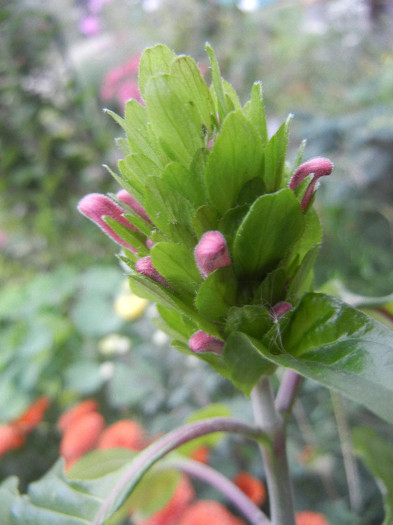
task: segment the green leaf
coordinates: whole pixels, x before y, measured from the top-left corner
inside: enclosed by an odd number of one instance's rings
[[[174,52],[166,46],[162,44],[157,44],[157,45],[147,48],[143,53],[140,60],[138,77],[140,94],[141,93],[143,98],[145,98],[146,87],[151,77],[160,74],[170,72],[171,65],[176,56]]]
[[[233,273],[232,267],[224,267],[218,269],[211,273],[201,285],[195,299],[195,305],[201,315],[212,321],[219,321],[225,318],[227,312],[230,306],[234,305],[236,301],[237,291],[237,283]]]
[[[255,304],[260,304],[265,305],[271,308],[277,303],[283,300],[284,297],[285,287],[287,276],[285,271],[281,268],[277,268],[268,274],[257,289],[254,295],[253,302]]]
[[[179,192],[175,190],[166,182],[158,177],[150,177],[147,182],[146,186],[145,201],[145,208],[148,215],[157,228],[167,235],[171,236],[171,224],[179,223],[192,231],[192,222],[193,208],[190,202]]]
[[[14,523],[11,513],[12,505],[13,500],[17,498],[18,494],[18,479],[15,475],[4,480],[0,485],[0,523],[3,525],[13,525]]]
[[[140,232],[136,230],[130,228],[120,223],[113,218],[112,217],[104,216],[103,219],[113,231],[134,248],[135,248],[140,256],[144,256],[148,254],[149,251],[146,245],[146,236]]]
[[[208,54],[210,61],[212,74],[213,84],[214,89],[217,100],[219,118],[221,123],[223,122],[226,115],[228,111],[226,98],[224,92],[223,82],[222,80],[218,62],[215,54],[212,48],[208,43],[205,47]]]
[[[256,131],[243,115],[240,110],[229,114],[223,123],[221,130],[209,155],[205,177],[207,190],[210,202],[223,214],[236,203],[239,192],[246,182],[260,174],[263,155],[262,143]]]
[[[219,214],[216,208],[212,206],[207,204],[202,206],[198,208],[193,218],[193,228],[196,235],[198,239],[201,238],[204,233],[208,231],[213,231],[218,229]]]
[[[274,371],[275,366],[267,360],[262,357],[260,350],[263,345],[255,339],[241,332],[232,332],[225,344],[223,351],[223,358],[228,367],[230,379],[237,388],[247,395],[249,395],[252,389],[263,374],[270,374]]]
[[[247,306],[239,307],[235,306],[230,309],[227,316],[225,331],[228,335],[232,332],[242,332],[256,339],[261,339],[264,334],[271,328],[272,320],[269,311],[265,307],[257,305],[245,305]]]
[[[359,427],[354,429],[352,435],[355,452],[361,459],[376,479],[383,495],[385,511],[385,519],[382,525],[391,525],[393,522],[393,450],[391,444],[379,436],[374,429],[367,427]]]
[[[190,294],[194,295],[202,280],[200,273],[196,265],[193,253],[188,250],[184,247],[178,244],[172,243],[162,242],[153,246],[151,250],[151,254],[153,265],[158,271],[162,275],[166,278],[171,287],[177,290],[184,290]]]
[[[293,369],[302,375],[335,390],[356,402],[362,404],[385,420],[393,423],[393,385],[391,373],[393,365],[393,341],[392,332],[384,326],[334,297],[322,294],[309,293],[304,296],[296,309],[287,313],[276,329],[275,338],[264,337],[265,349],[260,350],[265,357],[278,365]],[[277,334],[277,328],[281,331]]]
[[[279,190],[283,185],[283,174],[285,163],[286,153],[288,145],[289,125],[292,116],[291,114],[269,141],[266,146],[264,151],[263,166],[263,179],[266,187],[266,191],[269,193]]]
[[[296,303],[299,298],[306,292],[313,291],[313,270],[319,251],[320,245],[316,245],[305,255],[298,269],[293,277],[290,281],[288,288],[287,295],[289,302]]]
[[[176,83],[177,92],[185,105],[189,104],[195,108],[195,112],[196,124],[200,126],[201,134],[205,133],[206,137],[213,131],[213,123],[215,119],[215,108],[209,90],[201,73],[196,63],[190,56],[179,56],[172,62],[170,72]]]
[[[243,203],[243,205],[232,208],[225,213],[222,217],[219,222],[218,229],[224,236],[227,242],[228,248],[231,253],[232,250],[233,240],[240,225],[243,220],[249,209],[249,205]]]
[[[204,187],[204,182],[202,177],[198,177],[198,173],[193,173],[178,162],[172,162],[166,166],[162,174],[162,179],[171,187],[184,195],[189,202],[192,203],[195,209],[206,203],[207,200]]]
[[[126,156],[125,160],[126,164],[129,169],[138,180],[143,188],[148,177],[152,175],[155,176],[161,176],[161,167],[148,157],[145,155],[138,153],[134,153]]]
[[[298,202],[291,189],[284,189],[276,193],[264,195],[258,198],[252,206],[239,227],[233,245],[233,258],[237,274],[258,277],[272,269],[285,255],[302,235],[304,227],[304,217]]]
[[[125,112],[126,132],[129,145],[132,153],[142,154],[160,166],[166,160],[162,158],[162,153],[160,153],[156,137],[152,133],[146,110],[147,109],[137,101],[132,99],[126,103]]]
[[[236,91],[230,83],[224,80],[222,80],[222,84],[223,86],[226,103],[228,112],[232,111],[241,110],[242,108],[239,98]]]
[[[112,449],[98,450],[94,450],[86,454],[76,462],[72,464],[70,468],[67,472],[67,478],[71,480],[90,480],[102,477],[123,467],[125,463],[132,461],[138,452],[123,448],[110,448]]]
[[[157,309],[161,319],[154,319],[155,324],[169,335],[170,337],[178,339],[188,345],[189,338],[198,330],[198,326],[189,318],[174,310],[158,305]],[[162,323],[163,320],[164,326]]]
[[[268,142],[268,135],[262,91],[262,82],[255,82],[252,87],[251,98],[249,102],[245,106],[244,111],[243,109],[245,115],[250,121],[254,126],[258,132],[264,145]]]
[[[182,97],[177,91],[177,86],[176,81],[171,75],[159,75],[150,78],[144,95],[148,116],[154,132],[159,139],[161,145],[168,156],[173,160],[181,162],[185,167],[189,167],[196,151],[205,145],[204,138],[202,132],[202,127],[196,107],[191,103],[185,104]]]

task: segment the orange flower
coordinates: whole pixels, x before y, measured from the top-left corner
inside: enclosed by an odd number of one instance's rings
[[[195,496],[195,492],[190,482],[187,477],[183,476],[180,481],[172,498],[166,506],[148,518],[138,522],[138,525],[172,525],[180,518]],[[205,522],[211,524],[209,520]],[[199,523],[205,523],[204,521]]]
[[[219,502],[206,500],[201,500],[189,506],[188,507],[179,520],[178,525],[200,525],[204,524],[215,525],[244,525],[244,521],[234,516],[221,504]]]
[[[111,425],[104,430],[99,440],[97,448],[101,449],[105,449],[117,447],[128,448],[134,450],[142,450],[147,445],[147,439],[144,431],[138,423],[128,420],[121,420]]]
[[[318,513],[311,511],[301,511],[296,513],[296,525],[330,525],[323,514]]]
[[[252,476],[246,472],[239,472],[233,480],[234,484],[244,492],[255,504],[259,506],[263,505],[266,500],[266,489],[264,484],[258,479]]]
[[[0,457],[10,450],[15,449],[21,447],[24,443],[25,439],[23,433],[16,427],[12,424],[0,426]]]
[[[210,449],[206,446],[203,446],[199,447],[193,451],[190,457],[194,460],[205,464],[208,464],[210,453]]]
[[[74,423],[79,417],[91,412],[97,411],[98,406],[97,402],[93,400],[86,400],[77,404],[73,407],[61,415],[58,421],[58,428],[61,433],[64,433],[68,428],[74,424]]]
[[[49,398],[44,396],[39,398],[17,419],[12,424],[17,427],[24,433],[30,433],[42,420],[45,412],[49,406],[50,402]]]
[[[94,448],[98,441],[100,435],[104,428],[105,424],[104,418],[97,412],[89,412],[79,417],[69,426],[66,429],[60,444],[60,455],[66,459],[67,464],[83,455]]]

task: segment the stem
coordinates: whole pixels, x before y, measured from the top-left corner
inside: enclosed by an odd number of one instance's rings
[[[337,426],[344,463],[344,467],[346,475],[348,487],[350,506],[355,512],[359,512],[361,505],[362,497],[361,499],[360,480],[356,460],[354,456],[353,451],[351,436],[344,408],[342,404],[342,399],[340,395],[332,391],[330,391],[335,419],[336,417]]]
[[[277,409],[282,415],[286,420],[290,414],[299,388],[302,381],[303,377],[296,372],[290,369],[286,371],[277,394],[275,404]]]
[[[236,485],[219,472],[211,467],[190,459],[176,459],[165,462],[165,468],[174,468],[208,483],[225,495],[227,499],[231,501],[248,520],[253,525],[270,525],[269,519]]]
[[[224,431],[234,433],[238,433],[260,442],[268,439],[263,430],[253,425],[248,424],[234,418],[220,417],[216,417],[199,421],[182,426],[167,434],[153,443],[145,449],[134,459],[125,473],[122,477],[116,484],[102,504],[92,522],[92,525],[101,525],[109,517],[110,513],[116,510],[130,493],[150,467],[167,454],[181,445],[201,436],[216,432]],[[292,525],[289,521],[287,525]]]
[[[263,377],[259,383],[255,386],[251,393],[251,399],[253,407],[255,421],[258,426],[270,436],[271,443],[270,446],[260,446],[262,456],[264,461],[269,497],[271,519],[272,525],[295,525],[295,516],[292,485],[290,477],[286,449],[285,422],[275,407],[273,393],[269,377]]]

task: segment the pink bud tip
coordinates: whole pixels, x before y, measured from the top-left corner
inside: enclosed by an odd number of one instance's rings
[[[137,213],[145,220],[150,223],[152,223],[151,222],[145,210],[127,191],[123,189],[118,192],[116,196],[119,201],[125,204],[135,211]]]
[[[224,236],[218,231],[209,231],[204,234],[195,248],[194,254],[196,262],[202,276],[205,278],[215,270],[221,267],[230,266],[232,263]]]
[[[292,309],[292,304],[288,302],[283,301],[278,303],[271,309],[270,314],[273,320],[276,320],[280,318],[287,312]]]
[[[292,177],[289,186],[290,189],[293,189],[297,186],[308,176],[312,174],[314,175],[314,178],[320,178],[321,176],[330,175],[332,171],[333,167],[332,163],[329,159],[321,157],[317,157],[306,162],[302,164],[297,168]]]
[[[329,159],[321,157],[317,157],[304,163],[297,168],[292,177],[289,184],[289,188],[293,190],[295,188],[309,175],[314,175],[305,192],[301,202],[301,207],[304,212],[307,208],[314,193],[317,187],[318,179],[323,176],[330,175],[333,169],[333,165]]]
[[[191,336],[189,340],[189,346],[192,352],[199,353],[203,353],[208,352],[220,355],[222,354],[223,347],[224,345],[224,341],[212,336],[201,330]]]
[[[109,237],[120,245],[134,252],[136,252],[135,248],[120,237],[103,219],[104,216],[111,217],[124,226],[131,229],[135,229],[135,227],[123,216],[124,210],[105,195],[95,193],[87,195],[80,200],[77,207],[80,213],[81,213],[98,225]]]
[[[168,287],[168,284],[166,280],[154,267],[150,255],[145,257],[141,258],[136,262],[135,270],[139,273],[149,278],[166,287]]]

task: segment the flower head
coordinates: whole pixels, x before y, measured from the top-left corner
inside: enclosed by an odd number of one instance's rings
[[[252,476],[247,472],[243,471],[237,474],[233,480],[234,484],[239,488],[258,506],[263,505],[266,500],[267,493],[265,486],[259,479]]]
[[[88,413],[92,412],[96,412],[98,408],[98,403],[94,400],[91,399],[80,402],[67,411],[62,414],[59,419],[57,426],[60,432],[63,433],[76,422],[76,420]]]
[[[220,502],[205,500],[200,500],[189,506],[179,520],[178,525],[199,525],[203,524],[216,525],[244,525],[244,521],[231,514]]]
[[[111,425],[105,429],[100,437],[97,447],[99,449],[105,449],[117,447],[126,448],[133,450],[142,450],[147,445],[147,437],[142,427],[136,422],[129,420],[121,420]]]
[[[95,447],[104,428],[105,424],[103,416],[97,412],[89,412],[75,420],[65,431],[60,444],[60,455],[65,458],[66,462],[68,463],[77,459]]]
[[[323,514],[311,511],[300,511],[296,513],[296,525],[330,525]]]
[[[9,451],[15,449],[19,448],[23,445],[25,441],[25,437],[22,431],[16,426],[11,423],[9,424],[0,426],[0,457]]]

